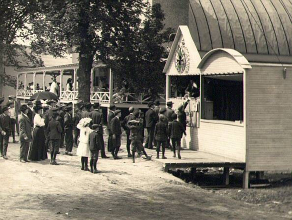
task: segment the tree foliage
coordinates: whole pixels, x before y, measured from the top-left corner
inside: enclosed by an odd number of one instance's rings
[[[28,21],[34,14],[37,8],[37,1],[33,0],[1,0],[0,3],[0,64],[0,80],[6,85],[15,87],[16,83],[16,78],[6,74],[4,66],[13,66],[18,67],[29,66],[31,67],[36,66],[40,66],[43,64],[41,60],[38,56],[26,47],[21,45],[17,41],[17,39],[27,40],[30,34],[30,26],[28,25]]]
[[[89,101],[90,95],[90,73],[92,66],[94,60],[101,60],[112,68],[117,77],[117,81],[123,77],[127,78],[136,88],[140,87],[153,87],[157,86],[152,82],[161,83],[164,78],[161,74],[162,66],[160,59],[164,52],[164,48],[161,45],[168,35],[161,32],[163,25],[162,23],[164,16],[158,4],[151,10],[143,0],[133,0],[129,1],[125,0],[65,0],[61,1],[53,0],[44,0],[39,3],[39,12],[36,17],[32,20],[34,35],[32,46],[33,50],[40,53],[45,51],[56,56],[61,56],[66,53],[67,49],[74,46],[75,51],[79,53],[79,69],[78,74],[79,98],[84,101]]]

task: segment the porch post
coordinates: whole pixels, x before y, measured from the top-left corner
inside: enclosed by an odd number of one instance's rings
[[[27,73],[24,73],[24,90],[27,90]]]
[[[35,92],[36,84],[35,86],[36,80],[36,72],[33,72],[33,95]]]
[[[60,95],[62,91],[63,75],[64,70],[60,70]]]
[[[90,83],[90,90],[91,92],[94,91],[93,86],[93,81],[94,77],[93,79],[94,75],[94,68],[91,69]]]
[[[17,79],[16,92],[16,98],[17,98],[19,86],[19,72],[17,75]]]
[[[171,84],[171,80],[169,75],[166,75],[166,103],[167,101],[170,97],[171,90],[170,92],[171,85],[169,84]]]
[[[113,75],[110,67],[109,72],[109,85],[110,99],[110,104],[112,104],[113,100]]]
[[[224,185],[229,185],[229,167],[224,167],[224,174],[223,172],[224,180]]]
[[[43,87],[43,91],[45,91],[45,81],[46,71],[43,71],[43,83],[42,81]]]
[[[243,187],[244,189],[248,189],[249,187],[249,176],[250,172],[245,168],[243,174]]]
[[[73,81],[74,79],[73,84],[73,91],[75,91],[79,88],[76,89],[76,83],[77,77],[76,79],[77,69],[74,69],[74,74],[73,79],[74,77]]]

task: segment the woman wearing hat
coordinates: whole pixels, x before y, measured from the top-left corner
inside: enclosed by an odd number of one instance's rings
[[[36,161],[43,160],[47,159],[47,151],[45,143],[45,135],[44,130],[45,122],[44,118],[42,118],[40,114],[41,114],[42,106],[38,104],[39,105],[37,105],[33,107],[35,114],[33,122],[34,127],[33,132],[33,138],[32,143],[31,145],[28,159],[32,161]]]

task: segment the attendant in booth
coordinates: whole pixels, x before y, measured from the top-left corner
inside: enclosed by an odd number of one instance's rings
[[[200,91],[196,83],[197,82],[195,82],[192,80],[191,79],[185,91],[185,93],[188,97],[193,98],[198,98],[200,95]]]

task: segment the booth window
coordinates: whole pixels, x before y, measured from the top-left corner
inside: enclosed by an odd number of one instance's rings
[[[243,121],[243,86],[242,73],[237,75],[215,77],[217,76],[208,77],[204,77],[204,99],[202,105],[202,119],[224,120],[231,121]]]
[[[172,76],[171,79],[171,96],[172,98],[183,97],[188,93],[191,97],[189,98],[195,98],[200,96],[199,87],[200,89],[200,77],[197,75],[193,76]],[[195,90],[191,88],[191,86],[194,82],[197,86],[197,90]]]

